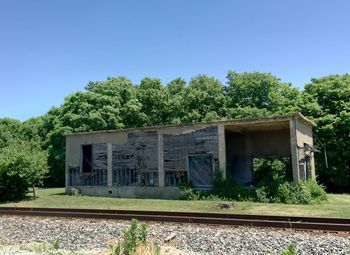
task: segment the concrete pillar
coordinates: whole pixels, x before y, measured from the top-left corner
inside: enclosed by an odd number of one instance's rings
[[[244,158],[245,162],[244,164],[245,168],[244,172],[242,172],[242,176],[245,183],[248,183],[253,181],[253,175],[254,177],[253,170],[254,172],[253,168],[252,147],[253,147],[251,134],[249,133],[245,133],[245,154]]]
[[[65,158],[65,182],[66,194],[68,194],[68,190],[67,189],[69,185],[69,161],[68,159],[70,155],[69,148],[70,148],[69,139],[68,137],[64,138],[66,139]]]
[[[312,152],[310,158],[311,173],[311,177],[312,179],[316,179],[315,168],[314,153],[315,152]]]
[[[108,187],[111,187],[113,183],[112,166],[113,161],[112,156],[112,145],[113,144],[109,143],[107,145],[107,183]]]
[[[218,144],[219,148],[218,152],[219,154],[219,167],[221,172],[222,170],[222,175],[225,180],[226,177],[226,173],[227,169],[226,164],[226,148],[225,133],[225,129],[224,125],[218,125]]]
[[[165,185],[165,180],[164,163],[164,147],[163,134],[159,134],[158,132],[158,175],[159,187],[164,187]]]
[[[298,183],[300,179],[299,166],[299,156],[297,142],[296,127],[296,123],[295,119],[291,119],[289,125],[290,123],[290,136],[291,154],[291,158],[293,177],[293,183],[296,184]]]
[[[305,169],[301,169],[302,166],[299,166],[299,171],[301,172],[299,177],[301,178],[302,176],[301,177],[303,170],[306,174],[307,169],[306,168],[306,156],[309,156],[309,162],[308,162],[310,169],[311,178],[314,179],[316,178],[315,173],[314,153],[309,151],[304,151],[306,143],[308,145],[314,146],[313,145],[313,140],[312,127],[307,125],[299,120],[295,118],[296,128],[296,135],[297,143],[299,150],[299,156],[298,161],[304,160],[304,167]]]

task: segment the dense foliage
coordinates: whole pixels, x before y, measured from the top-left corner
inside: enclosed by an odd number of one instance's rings
[[[316,79],[312,79],[312,83],[305,85],[305,93],[310,99],[312,105],[309,109],[308,115],[313,117],[318,127],[314,130],[317,144],[323,149],[322,153],[316,155],[316,167],[318,171],[319,180],[327,186],[328,190],[335,192],[350,192],[350,74],[344,75],[333,75]],[[326,163],[324,155],[325,151],[328,159],[328,166]]]
[[[24,198],[25,195],[29,187],[41,185],[47,171],[47,155],[46,151],[42,150],[40,144],[37,140],[38,138],[37,130],[32,127],[28,129],[28,123],[22,123],[18,121],[9,119],[2,119],[0,122],[1,137],[0,138],[0,202],[9,201]]]
[[[257,187],[249,187],[236,183],[232,178],[228,177],[224,180],[219,173],[215,179],[213,189],[208,191],[201,191],[195,190],[188,184],[181,187],[182,200],[224,200],[247,201],[251,201],[267,203],[271,203],[302,204],[307,204],[318,203],[323,201],[327,201],[327,195],[323,186],[318,184],[315,180],[310,179],[299,183],[295,185],[288,181],[276,180],[271,179],[270,181],[265,180],[257,184]]]
[[[15,139],[29,142],[30,148],[23,146],[23,150],[28,151],[34,155],[34,151],[47,153],[49,177],[45,182],[47,185],[64,186],[65,133],[73,132],[127,128],[155,125],[188,123],[221,119],[240,118],[288,114],[299,111],[316,122],[318,126],[314,129],[316,145],[320,147],[322,152],[316,155],[316,165],[319,181],[327,187],[328,191],[335,192],[350,192],[350,75],[335,75],[314,79],[301,91],[290,84],[284,83],[278,78],[270,74],[253,72],[249,73],[237,73],[229,70],[227,77],[227,85],[214,78],[202,74],[192,78],[188,83],[181,78],[177,78],[167,84],[163,84],[159,79],[145,78],[137,85],[123,77],[108,78],[106,81],[89,83],[84,90],[69,95],[61,106],[52,109],[45,115],[22,123],[12,120],[2,119],[0,123],[0,149]],[[327,152],[328,166],[323,154]]]

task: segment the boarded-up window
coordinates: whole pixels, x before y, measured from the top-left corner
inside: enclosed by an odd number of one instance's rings
[[[144,174],[145,178],[145,185],[148,186],[158,186],[158,172],[149,172]]]
[[[165,186],[180,186],[180,185],[185,183],[188,181],[187,178],[187,171],[168,171],[166,172],[165,173]]]
[[[79,186],[80,182],[80,168],[79,166],[73,167],[74,166],[69,166],[69,186]]]
[[[189,172],[190,180],[193,186],[199,188],[211,187],[213,186],[214,174],[213,159],[213,155],[211,154],[203,154],[199,155],[189,155],[188,158],[188,168]]]
[[[129,133],[128,136],[127,144],[119,145],[112,145],[112,180],[113,185],[128,186],[159,186],[158,173],[158,134],[154,131],[150,131],[148,132],[139,132]]]
[[[107,184],[107,145],[106,143],[102,143],[100,144],[93,144],[92,147],[92,153],[93,157],[92,161],[93,165],[93,185],[98,186],[106,186]]]

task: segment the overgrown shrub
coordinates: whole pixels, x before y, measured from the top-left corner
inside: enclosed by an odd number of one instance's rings
[[[191,200],[195,201],[196,200],[200,200],[201,198],[201,193],[198,191],[194,190],[191,184],[189,183],[184,183],[180,185],[181,195],[180,199],[185,200]]]
[[[291,244],[289,245],[282,251],[281,255],[296,255],[297,253],[297,249],[295,244]]]
[[[268,192],[267,194],[266,187],[262,186],[263,187],[259,187],[255,189],[256,195],[256,200],[257,202],[266,203],[270,202]]]
[[[210,191],[208,195],[212,194],[224,199],[241,201],[244,200],[250,200],[251,198],[254,194],[253,190],[248,188],[241,184],[236,183],[229,174],[226,179],[224,178],[223,177],[221,171],[218,171],[214,179],[214,186],[212,190]]]
[[[181,199],[186,200],[234,200],[238,201],[255,200],[253,197],[255,197],[254,189],[248,188],[241,184],[236,183],[229,175],[225,180],[222,176],[220,171],[216,173],[214,180],[214,186],[211,190],[203,191],[195,190],[190,183],[186,183],[180,186],[181,192]]]
[[[324,186],[319,184],[314,180],[311,180],[311,179],[304,182],[302,183],[307,186],[310,191],[311,196],[314,201],[318,202],[327,200],[327,194]]]
[[[37,150],[29,145],[24,143],[19,143],[17,144],[13,144],[4,148],[0,149],[0,202],[12,201],[14,200],[23,199],[29,187],[40,185],[47,171],[47,163],[46,159],[47,157],[45,152]]]
[[[147,241],[147,225],[143,223],[139,225],[137,219],[132,219],[130,228],[123,233],[123,238],[122,242],[119,242],[112,246],[112,255],[160,255],[160,247],[152,242]]]
[[[248,201],[253,201],[265,203],[272,203],[277,202],[289,204],[307,204],[316,203],[327,200],[327,195],[323,186],[319,185],[315,180],[309,180],[298,183],[300,184],[295,185],[287,181],[283,182],[280,180],[269,181],[265,179],[256,185],[256,187],[247,187],[241,184],[235,183],[229,175],[225,180],[220,173],[218,173],[215,178],[213,190],[202,192],[193,189],[190,185],[181,186],[182,199],[189,200],[225,200]]]
[[[276,196],[279,202],[290,204],[307,204],[316,203],[327,200],[327,195],[323,187],[314,180],[310,180],[304,181],[296,185],[292,185],[292,184],[287,182],[280,184],[277,192]]]
[[[276,195],[279,201],[280,202],[290,204],[310,204],[312,201],[311,193],[306,186],[299,184],[295,186],[290,183],[285,182],[287,183],[280,184]]]
[[[8,171],[0,170],[0,202],[3,202],[12,201],[24,198],[28,189],[28,182],[22,177],[21,176],[19,172],[12,172]]]

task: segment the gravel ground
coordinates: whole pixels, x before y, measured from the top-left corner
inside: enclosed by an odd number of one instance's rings
[[[297,244],[298,254],[350,254],[350,237],[325,234],[318,234],[305,232],[266,230],[246,228],[223,227],[196,225],[151,223],[149,227],[149,236],[159,244],[169,246],[165,248],[167,254],[279,254],[287,246],[293,243]],[[0,216],[0,245],[20,245],[45,241],[52,243],[59,239],[61,248],[73,251],[82,250],[105,249],[110,243],[119,238],[124,230],[129,226],[129,222],[121,221],[91,220],[28,217]],[[169,236],[175,237],[171,241],[166,240]],[[171,246],[178,249],[171,252]]]

